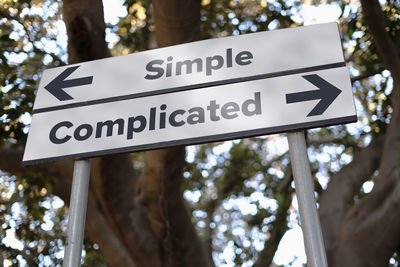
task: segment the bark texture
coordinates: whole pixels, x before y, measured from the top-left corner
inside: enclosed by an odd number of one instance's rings
[[[400,245],[400,217],[398,213],[400,205],[400,116],[400,52],[398,47],[394,44],[386,30],[385,18],[378,0],[361,0],[363,16],[367,23],[368,29],[373,37],[374,44],[387,69],[391,71],[393,79],[393,92],[392,96],[393,110],[391,120],[384,136],[372,142],[370,146],[355,154],[353,162],[334,176],[329,184],[328,188],[321,198],[320,213],[328,255],[329,266],[336,267],[379,267],[387,266],[390,258]],[[354,197],[364,182],[372,177],[373,173],[377,175],[374,181],[375,183],[373,190],[368,196],[353,204]]]
[[[273,229],[270,234],[270,238],[266,241],[264,245],[264,249],[259,253],[258,260],[254,263],[253,267],[260,267],[271,266],[276,251],[282,238],[287,230],[287,221],[288,211],[291,205],[293,198],[293,192],[290,187],[293,180],[293,174],[290,168],[285,177],[279,189],[282,192],[280,197],[281,199],[278,209],[275,216],[276,218],[273,224]]]
[[[161,47],[167,46],[199,40],[200,36],[200,0],[189,0],[185,1],[179,0],[170,0],[166,1],[160,0],[153,0],[154,8],[154,19],[156,26],[156,38],[158,46]]]

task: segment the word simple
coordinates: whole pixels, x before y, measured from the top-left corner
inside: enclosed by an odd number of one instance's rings
[[[146,70],[149,72],[153,72],[155,74],[148,74],[143,78],[150,80],[157,79],[165,75],[167,77],[172,77],[174,70],[176,76],[181,75],[183,66],[185,66],[186,74],[191,74],[193,70],[193,65],[196,65],[196,72],[203,72],[203,58],[196,58],[191,60],[187,60],[179,61],[174,62],[172,56],[168,56],[166,66],[164,71],[164,60],[160,59],[153,60],[149,62],[146,66]],[[233,67],[233,59],[232,48],[227,48],[225,58],[220,55],[209,56],[205,58],[205,70],[206,76],[212,75],[212,71],[220,69],[225,65],[227,69]],[[240,66],[251,64],[253,56],[250,51],[240,51],[235,57],[235,63]]]

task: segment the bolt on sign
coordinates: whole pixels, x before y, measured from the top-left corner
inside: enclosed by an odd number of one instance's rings
[[[345,64],[338,27],[336,22],[316,25],[207,40],[152,50],[55,68],[44,71],[35,100],[33,116],[23,160],[24,166],[66,158],[82,158],[99,156],[115,153],[129,152],[233,139],[353,122],[357,120],[349,74]]]

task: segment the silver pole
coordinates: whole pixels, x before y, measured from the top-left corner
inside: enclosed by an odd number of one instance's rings
[[[63,267],[76,267],[81,266],[81,258],[84,234],[89,185],[90,175],[90,159],[85,159],[81,160],[76,160],[74,164],[74,169],[70,202],[67,232],[67,245],[65,250]]]
[[[307,266],[312,267],[328,267],[327,262],[321,227],[318,215],[314,193],[314,188],[309,163],[304,133],[299,131],[288,133],[289,150],[294,178],[296,193],[299,207],[300,217],[307,257]]]

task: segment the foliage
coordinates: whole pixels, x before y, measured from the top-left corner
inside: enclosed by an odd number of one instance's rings
[[[287,168],[287,152],[269,159],[271,155],[266,155],[265,140],[260,138],[253,138],[230,142],[210,144],[196,147],[197,151],[193,151],[196,157],[188,163],[184,173],[185,181],[184,185],[185,195],[191,204],[193,218],[200,234],[206,242],[211,242],[215,262],[221,264],[227,260],[222,256],[226,247],[236,252],[231,260],[237,265],[245,263],[251,264],[256,258],[274,227],[282,227],[284,233],[288,224],[274,225],[279,212],[283,212],[286,219],[287,208],[282,211],[277,208],[286,201],[291,202],[292,189],[287,192],[279,192],[285,179],[283,173],[287,170],[280,167]]]
[[[264,0],[252,1],[248,0],[236,1],[225,0],[221,1],[206,0],[208,1],[202,1],[202,21],[201,28],[204,39],[242,34],[260,31],[272,30],[279,28],[284,28],[301,25],[292,19],[292,14],[298,11],[296,9],[301,1],[268,1]]]
[[[111,25],[110,30],[118,36],[118,42],[112,46],[113,55],[122,55],[135,52],[147,50],[155,46],[155,42],[153,38],[153,34],[155,29],[154,22],[151,15],[151,6],[149,0],[141,0],[139,1],[127,0],[123,3],[127,10],[127,16],[121,19],[118,25]]]
[[[0,65],[1,103],[2,109],[0,117],[0,147],[7,146],[19,146],[25,144],[37,85],[40,78],[40,73],[46,68],[64,65],[66,61],[65,29],[62,35],[64,25],[60,20],[60,3],[56,1],[0,1]],[[49,177],[43,177],[39,174],[21,177],[11,176],[5,173],[1,173],[0,184],[0,214],[1,226],[0,235],[2,255],[13,266],[61,266],[63,252],[65,244],[64,234],[66,229],[66,208],[59,198],[51,194],[52,182]],[[98,251],[98,247],[89,240],[85,240],[86,257],[92,264],[86,266],[97,266],[104,261]]]
[[[24,119],[29,121],[29,115],[32,111],[33,103],[39,75],[46,66],[49,67],[62,65],[65,60],[65,48],[57,37],[59,34],[58,26],[60,25],[59,3],[50,1],[2,1],[0,4],[0,43],[1,47],[0,56],[0,63],[1,105],[3,108],[0,118],[0,126],[1,144],[7,141],[16,144],[24,144],[26,139],[26,128]]]
[[[47,266],[59,264],[61,260],[60,253],[64,245],[63,231],[65,231],[65,208],[59,204],[60,200],[48,194],[48,190],[51,190],[51,181],[47,179],[35,175],[18,178],[2,173],[1,178],[1,187],[0,191],[2,203],[0,216],[2,231],[1,229],[2,250],[5,254],[5,258],[11,261],[14,266],[21,266],[24,262],[30,266],[37,265],[41,263]]]

